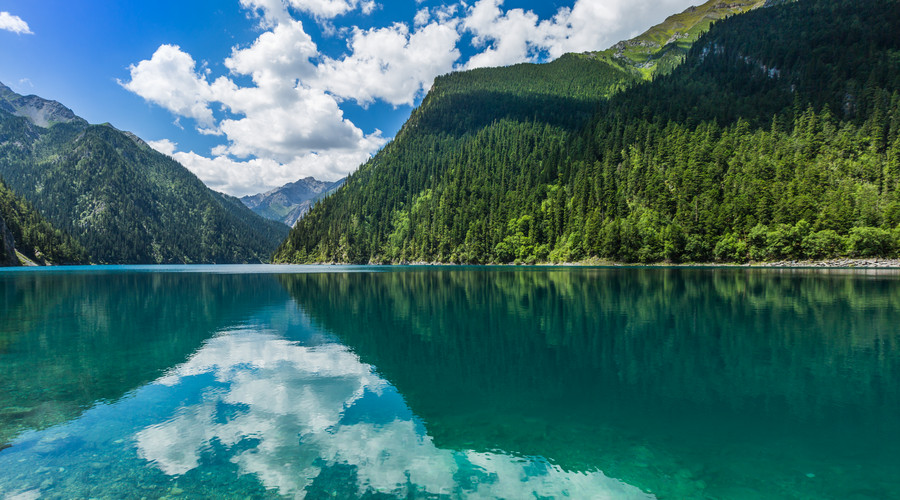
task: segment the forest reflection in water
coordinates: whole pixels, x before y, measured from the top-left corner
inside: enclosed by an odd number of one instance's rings
[[[442,270],[320,276],[312,274],[280,277],[302,309],[395,385],[441,447],[482,450],[499,449],[545,457],[574,471],[596,468],[644,489],[676,495],[733,495],[742,488],[790,498],[802,491],[834,498],[863,489],[888,498],[900,497],[897,450],[900,446],[900,345],[900,282],[896,271],[698,269],[499,270],[494,271]]]

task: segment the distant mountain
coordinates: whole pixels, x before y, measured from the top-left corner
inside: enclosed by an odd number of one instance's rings
[[[173,159],[157,152],[132,134],[120,131],[109,125],[90,125],[60,103],[35,96],[21,96],[0,83],[0,175],[15,192],[29,202],[54,225],[77,239],[96,263],[224,263],[265,262],[288,231],[283,225],[261,218],[241,205],[209,189],[194,175]]]
[[[15,266],[20,264],[16,251],[33,262],[41,265],[50,264],[83,264],[89,261],[86,249],[73,238],[54,227],[48,222],[27,202],[16,196],[0,179],[0,265]]]
[[[259,215],[268,219],[282,222],[291,227],[320,199],[335,191],[344,184],[345,178],[334,182],[322,182],[310,176],[264,193],[244,197],[240,199],[245,205]]]
[[[48,100],[33,95],[23,96],[15,93],[11,89],[0,83],[0,109],[16,116],[28,118],[31,122],[40,127],[47,127],[55,123],[76,123],[84,126],[89,125],[86,121],[75,115],[73,111],[56,101]]]

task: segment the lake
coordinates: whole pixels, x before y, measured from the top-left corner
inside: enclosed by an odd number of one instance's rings
[[[900,499],[900,272],[896,271],[715,268],[548,268],[272,266],[176,266],[0,270],[0,498],[423,498]]]

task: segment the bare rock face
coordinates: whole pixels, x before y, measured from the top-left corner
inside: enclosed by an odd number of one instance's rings
[[[57,101],[48,100],[34,95],[24,96],[17,94],[0,82],[0,108],[17,116],[28,118],[31,122],[40,127],[48,127],[54,123],[66,123],[77,122],[87,125],[86,121],[74,114],[74,112]]]
[[[19,262],[15,252],[14,240],[13,236],[2,217],[0,217],[0,266],[18,266]]]

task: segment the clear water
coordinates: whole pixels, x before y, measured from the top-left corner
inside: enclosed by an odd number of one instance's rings
[[[0,498],[603,498],[736,499],[769,498],[900,499],[900,274],[896,271],[699,269],[546,269],[195,266],[0,271]]]

